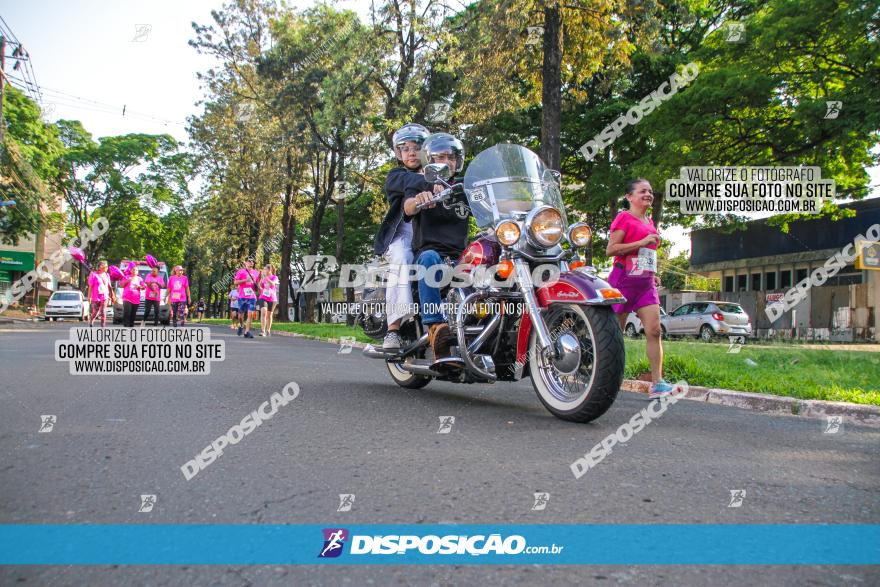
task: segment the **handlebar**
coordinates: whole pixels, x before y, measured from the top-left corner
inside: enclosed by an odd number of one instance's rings
[[[416,204],[416,210],[423,210],[429,205],[438,203],[449,198],[455,192],[463,193],[463,185],[459,183],[452,186],[431,197],[427,202]]]

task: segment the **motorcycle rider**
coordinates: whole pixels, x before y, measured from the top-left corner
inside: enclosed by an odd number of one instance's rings
[[[407,308],[412,306],[412,293],[406,275],[406,267],[412,263],[413,256],[411,244],[413,233],[412,225],[404,220],[403,202],[408,197],[431,188],[420,173],[422,168],[419,152],[430,132],[421,124],[407,123],[395,132],[392,139],[393,148],[399,165],[390,171],[385,181],[385,192],[389,207],[374,240],[374,255],[385,256],[390,265],[389,278],[390,282],[386,290],[386,307],[388,330],[383,342],[383,350],[387,352],[399,352],[401,341],[398,332],[402,320],[408,315]]]
[[[440,309],[442,301],[440,288],[428,283],[428,276],[433,283],[439,282],[438,273],[450,258],[457,259],[466,246],[471,212],[466,198],[463,193],[455,193],[447,200],[439,204],[428,203],[433,196],[431,188],[405,200],[403,208],[406,222],[412,222],[413,238],[412,245],[416,263],[426,269],[426,274],[419,281],[420,312],[422,324],[428,328],[430,342],[435,360],[449,356],[454,337]],[[425,140],[421,150],[422,163],[446,163],[453,176],[463,170],[465,151],[461,141],[447,133],[435,133]],[[423,203],[427,205],[419,211],[417,205]]]

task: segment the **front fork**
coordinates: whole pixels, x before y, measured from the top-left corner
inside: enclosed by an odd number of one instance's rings
[[[514,259],[514,269],[517,281],[523,295],[526,306],[528,310],[531,323],[536,333],[538,345],[543,355],[547,358],[552,348],[552,340],[541,312],[541,308],[538,303],[533,282],[528,264],[522,258]]]

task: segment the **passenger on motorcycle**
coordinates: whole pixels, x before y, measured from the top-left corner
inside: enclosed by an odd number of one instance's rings
[[[389,263],[389,285],[386,291],[386,307],[388,330],[383,342],[383,350],[390,352],[399,351],[401,343],[398,331],[401,323],[408,314],[407,310],[413,303],[410,284],[406,277],[408,273],[407,266],[412,263],[413,255],[411,246],[413,233],[411,223],[404,221],[403,202],[408,197],[430,188],[420,173],[422,166],[419,155],[422,145],[430,133],[423,125],[409,123],[395,132],[392,139],[394,151],[399,165],[390,171],[385,181],[385,192],[389,207],[374,240],[374,255],[385,257]]]
[[[433,192],[426,190],[406,200],[403,208],[406,221],[413,224],[413,238],[412,245],[417,264],[426,269],[425,275],[419,279],[418,286],[422,324],[428,328],[430,342],[435,360],[450,356],[450,348],[454,339],[440,307],[442,302],[440,288],[433,284],[438,283],[442,274],[441,266],[450,259],[457,259],[467,245],[470,210],[466,197],[461,193],[456,193],[440,204],[429,203]],[[436,133],[425,139],[421,153],[422,163],[446,163],[453,175],[463,170],[465,152],[462,143],[456,138],[446,133]],[[416,207],[422,203],[427,205],[421,211]]]

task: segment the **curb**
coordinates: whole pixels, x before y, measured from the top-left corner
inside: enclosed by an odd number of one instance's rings
[[[806,400],[790,397],[695,386],[690,386],[684,397],[686,399],[758,411],[817,419],[824,419],[830,416],[842,416],[861,425],[880,426],[880,406],[818,400]],[[625,379],[620,390],[648,394],[650,384],[639,380]]]
[[[301,338],[309,340],[314,340],[337,344],[341,343],[341,338],[328,338],[311,335],[307,335],[299,333],[283,331],[271,331],[272,336],[283,336],[295,338]],[[353,348],[366,348],[367,343],[364,343],[355,341],[352,345]]]

